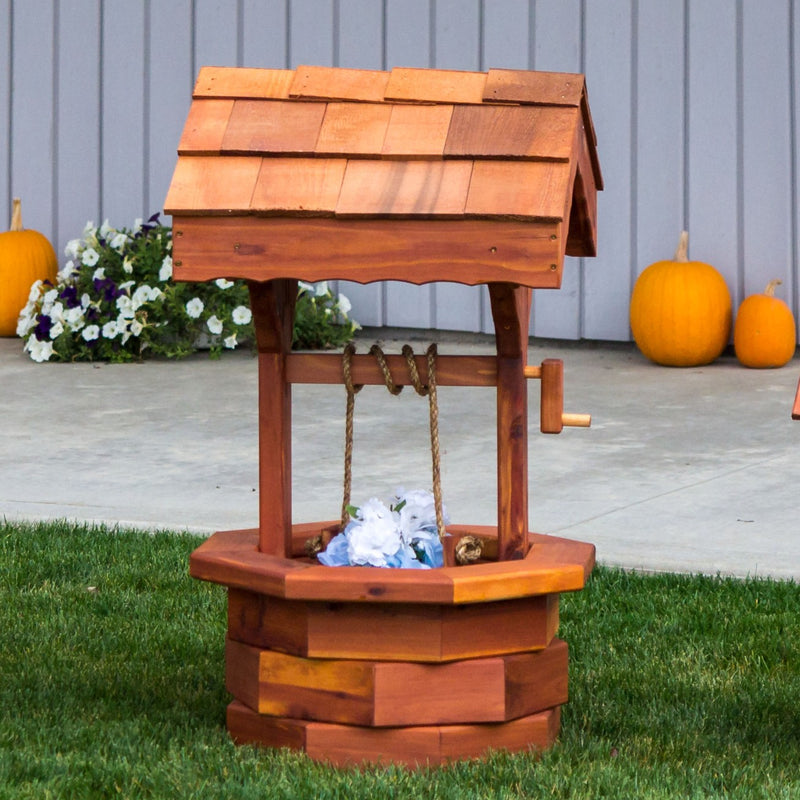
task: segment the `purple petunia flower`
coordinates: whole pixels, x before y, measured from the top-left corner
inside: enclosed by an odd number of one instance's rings
[[[77,286],[65,286],[59,295],[59,299],[63,300],[67,309],[75,308],[81,305],[78,295]]]
[[[34,333],[38,341],[45,341],[50,339],[50,331],[53,323],[51,317],[43,314],[39,316],[37,324],[34,329]]]

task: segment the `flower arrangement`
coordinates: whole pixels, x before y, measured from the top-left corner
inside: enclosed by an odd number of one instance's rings
[[[424,490],[405,491],[399,488],[388,505],[374,497],[360,507],[348,507],[351,519],[343,531],[332,538],[324,551],[318,554],[317,559],[326,566],[366,566],[426,569],[443,566],[443,550],[437,529],[433,494]]]
[[[132,229],[115,229],[106,222],[98,228],[91,222],[87,223],[81,238],[70,241],[64,250],[68,260],[57,275],[55,285],[47,281],[36,281],[31,287],[28,301],[19,316],[16,334],[25,340],[24,349],[34,361],[135,361],[152,356],[180,358],[206,346],[212,358],[254,341],[254,332],[246,282],[221,279],[207,283],[182,283],[172,281],[172,230],[160,223],[158,213],[145,222],[137,221]],[[359,325],[347,317],[351,306],[344,295],[335,296],[326,284],[300,284],[293,347],[319,350],[348,342]]]

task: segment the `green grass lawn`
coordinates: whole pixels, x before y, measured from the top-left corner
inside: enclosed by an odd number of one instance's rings
[[[563,596],[560,635],[570,644],[570,701],[564,709],[559,743],[543,756],[494,754],[486,760],[415,772],[393,769],[333,770],[297,754],[233,747],[227,736],[223,715],[229,699],[224,689],[225,589],[188,578],[188,557],[200,539],[172,533],[149,534],[60,524],[31,525],[0,523],[0,798],[371,798],[800,798],[800,587],[794,583],[665,575],[647,576],[599,567],[584,592]]]

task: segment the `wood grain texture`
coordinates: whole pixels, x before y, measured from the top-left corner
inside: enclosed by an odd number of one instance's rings
[[[419,726],[388,728],[373,728],[259,715],[235,700],[227,709],[228,729],[235,743],[277,748],[286,747],[304,751],[310,758],[336,766],[345,766],[392,763],[412,768],[445,764],[455,760],[485,756],[491,750],[506,750],[512,752],[541,751],[552,746],[558,734],[560,719],[559,707],[509,722],[465,725]]]
[[[313,158],[294,157],[290,158],[273,157],[263,159],[251,200],[250,209],[257,214],[325,214],[334,215],[347,162],[343,159]]]
[[[549,358],[542,361],[541,368],[540,431],[544,433],[559,434],[563,428],[564,365],[562,360]]]
[[[232,589],[229,594],[228,634],[231,639],[254,647],[281,650],[298,656],[326,659],[357,659],[437,663],[541,650],[551,643],[558,626],[558,594],[515,598],[486,603],[474,602],[457,607],[447,604],[416,603],[409,601],[394,603],[335,602],[290,600]]]
[[[229,639],[226,643],[226,688],[238,700],[260,714],[374,727],[387,727],[509,721],[563,704],[567,699],[567,645],[558,639],[542,651],[467,659],[441,664],[365,660],[304,658],[248,645]]]
[[[379,156],[382,150],[391,112],[391,106],[385,104],[328,102],[327,108],[315,148],[316,155]]]
[[[295,70],[222,67],[201,67],[194,89],[194,97],[215,97],[265,99],[289,98],[289,89],[295,77]]]
[[[489,69],[482,100],[489,102],[527,103],[541,105],[554,105],[579,106],[583,98],[585,80],[582,74],[535,71],[525,70]]]
[[[217,155],[221,152],[223,137],[235,102],[231,99],[208,99],[201,101],[196,101],[191,105],[178,146],[178,153],[182,155],[186,154],[199,155]]]
[[[533,223],[479,220],[343,220],[242,217],[234,218],[175,216],[172,229],[181,234],[174,239],[174,275],[176,280],[204,280],[235,277],[258,281],[290,276],[307,281],[341,279],[364,283],[379,280],[403,280],[416,285],[439,280],[474,285],[490,282],[507,282],[542,288],[557,288],[563,261],[559,245],[560,228],[553,223]]]
[[[486,73],[406,68],[393,68],[385,93],[386,100],[434,103],[457,103],[461,104],[482,103],[486,77]]]
[[[261,167],[261,157],[230,158],[203,156],[182,156],[178,160],[166,201],[167,206],[178,213],[191,213],[198,208],[204,208],[209,215],[249,213],[251,201]]]
[[[348,100],[370,102],[382,102],[390,74],[388,71],[351,69],[303,65],[296,68],[288,96],[306,99]]]
[[[297,102],[286,100],[265,101],[249,100],[236,100],[222,142],[222,153],[237,154],[309,154],[315,151],[326,108],[326,103],[307,102]]]
[[[429,158],[438,159],[443,157],[444,150],[453,110],[452,104],[425,105],[398,105],[393,105],[390,119],[382,149],[382,157],[387,158]]]
[[[578,109],[483,105],[485,106],[455,106],[444,152],[444,157],[469,157],[568,160],[571,155],[575,128],[579,113]]]
[[[369,161],[349,160],[336,209],[337,216],[345,217],[463,217],[473,165],[471,161]]]

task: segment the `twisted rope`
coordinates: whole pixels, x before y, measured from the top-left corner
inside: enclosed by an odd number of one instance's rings
[[[402,351],[407,363],[412,384],[419,396],[429,396],[429,418],[431,443],[433,490],[437,529],[440,540],[445,536],[441,487],[440,464],[440,450],[438,428],[438,402],[436,388],[436,365],[437,345],[432,343],[427,350],[428,385],[422,384],[414,357],[413,349],[408,345],[404,346]],[[343,497],[341,519],[343,529],[350,520],[349,512],[352,477],[353,426],[355,396],[364,386],[352,384],[351,368],[355,347],[350,343],[343,352],[343,375],[347,396],[345,428],[345,455]],[[370,348],[370,354],[374,356],[383,375],[386,387],[391,394],[397,396],[402,390],[402,385],[395,384],[381,347],[376,344]]]

